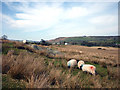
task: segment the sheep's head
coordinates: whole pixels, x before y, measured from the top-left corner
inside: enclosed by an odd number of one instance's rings
[[[84,61],[80,60],[78,63],[78,67],[79,69],[81,65],[84,64]]]

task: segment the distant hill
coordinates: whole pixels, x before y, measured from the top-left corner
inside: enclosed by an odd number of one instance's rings
[[[64,40],[70,37],[60,37],[55,39],[49,40],[49,42],[54,43],[56,43],[62,41],[66,41]]]
[[[117,38],[120,38],[120,36],[82,36],[80,37],[61,37],[51,40],[49,40],[49,42],[54,43],[58,43],[62,44],[67,43],[71,45],[76,45],[91,46],[109,46],[116,47],[120,47],[120,40]]]

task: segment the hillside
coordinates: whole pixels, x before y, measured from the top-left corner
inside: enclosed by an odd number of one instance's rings
[[[63,41],[67,38],[70,38],[68,37],[60,37],[55,39],[49,40],[48,41],[52,43],[56,43],[62,41]]]
[[[120,42],[118,38],[120,38],[120,37],[116,36],[85,36],[81,37],[67,37],[57,38],[53,40],[49,40],[49,42],[55,43],[59,42],[60,44],[64,44],[66,42],[70,45],[75,45],[90,46],[107,46],[116,47],[120,47]]]
[[[120,83],[118,71],[118,66],[120,66],[120,63],[118,63],[118,48],[108,47],[91,47],[83,46],[75,45],[77,46],[71,45],[54,45],[46,46],[38,45],[32,44],[34,45],[25,44],[18,42],[11,41],[7,40],[3,40],[2,43],[2,84],[3,88],[115,88],[119,87]],[[98,74],[95,76],[91,75],[88,73],[86,73],[79,69],[77,69],[77,66],[69,69],[67,66],[67,61],[72,58],[79,60],[84,60],[86,64],[91,64],[95,66],[96,66],[96,70]],[[103,49],[98,49],[98,48],[102,48]]]

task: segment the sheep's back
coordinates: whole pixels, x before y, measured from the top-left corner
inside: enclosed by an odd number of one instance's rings
[[[74,59],[71,60],[67,62],[67,66],[71,66],[72,67],[76,65],[77,65],[77,61]]]
[[[96,67],[94,65],[84,64],[82,68],[83,71],[89,71],[96,70]],[[91,68],[92,66],[93,68],[94,69]]]

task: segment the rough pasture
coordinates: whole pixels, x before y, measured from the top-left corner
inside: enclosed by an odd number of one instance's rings
[[[106,48],[106,50],[100,50],[96,49],[99,47],[89,47],[66,45],[60,45],[42,46],[40,47],[50,48],[45,51],[35,50],[32,48],[18,42],[11,42],[6,41],[3,45],[2,63],[2,69],[3,83],[2,83],[4,87],[10,88],[9,86],[13,87],[12,88],[16,87],[16,83],[18,87],[35,88],[114,88],[119,87],[120,83],[119,75],[117,69],[118,71],[117,57],[118,59],[117,48]],[[91,64],[95,66],[98,73],[98,75],[94,76],[91,75],[83,72],[80,70],[76,68],[72,68],[68,69],[67,66],[67,62],[70,58],[74,58],[78,60],[84,60],[86,64]],[[61,52],[63,54],[54,55],[48,54],[52,51],[55,51],[53,50]],[[83,51],[80,54],[79,51]],[[11,84],[10,81],[13,80]],[[49,51],[50,49],[49,53],[47,51]],[[17,81],[18,83],[15,82]]]

